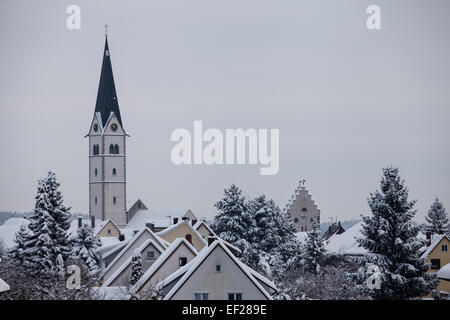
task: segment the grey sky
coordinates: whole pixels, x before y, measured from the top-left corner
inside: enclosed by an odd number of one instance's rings
[[[449,134],[450,104],[450,32],[450,1],[315,1],[184,0],[170,1],[7,1],[0,2],[0,108],[0,149],[2,153],[0,172],[0,210],[28,211],[33,207],[37,179],[52,168],[61,182],[66,202],[76,212],[88,212],[88,145],[85,139],[94,111],[104,40],[104,23],[111,24],[109,42],[117,91],[124,127],[131,136],[127,145],[128,199],[141,198],[154,209],[191,208],[197,215],[211,217],[214,212],[213,203],[222,196],[223,188],[235,182],[251,197],[264,193],[272,197],[283,207],[293,192],[300,178],[305,178],[309,189],[322,211],[322,222],[337,215],[341,219],[357,218],[369,212],[366,199],[378,187],[382,166],[397,165],[411,192],[411,197],[419,200],[416,206],[420,222],[436,195],[450,208]],[[280,128],[280,172],[274,176],[259,176],[259,166],[174,166],[170,160],[170,133],[178,127],[192,129],[194,120],[202,120],[205,128]],[[381,7],[382,31],[369,31],[366,27],[366,7],[374,3]],[[74,3],[81,7],[81,31],[71,31],[66,28],[66,7]]]

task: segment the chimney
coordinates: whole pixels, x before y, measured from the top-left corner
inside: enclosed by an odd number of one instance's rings
[[[150,223],[150,230],[153,232],[155,232],[155,227],[154,223]]]
[[[95,217],[93,216],[91,216],[91,228],[95,228]]]
[[[194,219],[192,220],[191,221],[192,226],[194,226],[197,222],[198,221]]]
[[[78,228],[81,228],[82,226],[82,217],[79,217],[78,220]]]
[[[213,236],[209,236],[208,239],[208,246],[209,246],[217,239]]]
[[[178,218],[173,218],[173,224],[177,224],[178,222]]]
[[[431,234],[431,233],[432,232],[428,231],[426,233],[426,245],[429,246],[431,245],[431,237],[432,239]]]
[[[341,222],[339,220],[338,222],[338,226],[340,229],[341,225]]]

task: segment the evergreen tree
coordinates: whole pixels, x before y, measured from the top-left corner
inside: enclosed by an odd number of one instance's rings
[[[232,184],[229,188],[224,190],[224,198],[216,203],[215,205],[219,212],[215,217],[212,226],[215,233],[224,240],[227,241],[236,246],[243,251],[247,250],[249,246],[249,239],[253,225],[250,214],[247,211],[245,199],[241,194],[241,190],[236,185]]]
[[[101,245],[101,241],[98,237],[94,236],[92,228],[85,224],[77,230],[77,234],[72,241],[73,245],[72,254],[73,258],[82,261],[87,266],[89,275],[95,275],[100,269],[100,259],[95,250]]]
[[[390,167],[384,169],[380,185],[381,190],[371,194],[368,203],[373,216],[363,217],[362,238],[357,239],[358,243],[369,251],[365,266],[357,273],[350,276],[360,284],[359,288],[365,291],[376,299],[406,299],[424,296],[437,286],[438,282],[433,274],[427,272],[429,267],[425,260],[420,257],[420,251],[425,242],[417,238],[419,228],[414,226],[411,221],[416,212],[412,209],[416,201],[408,201],[409,190],[404,185],[404,181],[400,178],[398,168]],[[366,272],[369,263],[375,264],[380,270],[380,288],[369,289],[366,284],[368,276]]]
[[[20,232],[18,241],[22,244],[21,258],[23,266],[32,274],[49,275],[61,274],[63,266],[62,261],[67,258],[70,253],[70,245],[67,232],[69,225],[69,219],[70,217],[69,208],[64,208],[62,194],[58,189],[59,185],[53,172],[49,172],[46,178],[40,179],[38,183],[38,190],[35,198],[36,202],[34,210],[32,214],[29,218],[30,223],[28,224],[29,233]]]
[[[450,226],[449,221],[446,210],[442,203],[437,197],[434,202],[431,206],[426,217],[425,217],[427,224],[424,225],[424,229],[426,232],[430,232],[434,234],[447,234],[450,230]]]
[[[141,257],[140,253],[139,253],[136,251],[133,256],[132,259],[131,271],[130,280],[130,286],[134,286],[141,277],[143,273],[142,270]]]
[[[30,231],[25,223],[22,223],[19,229],[16,233],[14,241],[15,245],[10,251],[11,256],[21,263],[23,262],[24,251],[26,248],[26,242],[28,238],[29,236],[30,238]]]
[[[309,271],[317,274],[320,270],[320,265],[325,257],[325,250],[323,242],[321,238],[320,229],[319,225],[315,222],[313,225],[313,230],[308,233],[307,238],[306,246],[306,250],[304,254],[305,268]]]

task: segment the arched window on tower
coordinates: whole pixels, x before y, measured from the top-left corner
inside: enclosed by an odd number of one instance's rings
[[[95,197],[95,205],[97,205],[97,197]]]
[[[116,168],[113,168],[112,173],[113,176],[115,177],[117,174]]]
[[[98,172],[97,168],[95,168],[94,173],[96,177],[98,173]]]
[[[96,144],[94,145],[93,146],[93,155],[98,155],[99,153],[99,146],[100,145]]]
[[[109,152],[110,154],[114,154],[114,145],[112,144],[110,144],[109,148]]]
[[[116,204],[117,203],[116,198],[117,197],[113,197],[113,204]]]
[[[115,154],[119,154],[119,147],[117,143],[114,147],[114,152]]]

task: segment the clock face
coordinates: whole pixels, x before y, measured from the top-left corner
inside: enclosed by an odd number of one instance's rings
[[[118,125],[116,123],[112,123],[114,124],[111,124],[111,130],[115,132],[118,128]]]
[[[98,124],[95,123],[93,127],[94,132],[97,132],[98,130]]]

